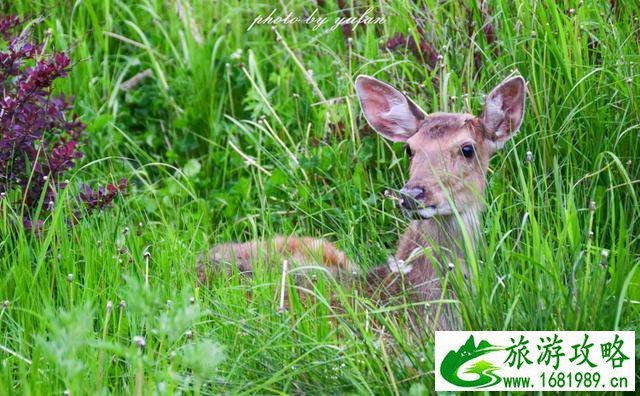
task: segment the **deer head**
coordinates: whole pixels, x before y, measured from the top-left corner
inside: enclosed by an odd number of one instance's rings
[[[411,157],[408,181],[400,191],[400,202],[403,210],[407,215],[424,219],[452,214],[454,205],[458,212],[477,211],[483,207],[483,198],[489,159],[499,149],[517,132],[523,119],[525,102],[525,81],[519,76],[509,78],[501,83],[487,96],[483,114],[477,117],[467,113],[439,113],[427,114],[405,95],[389,85],[374,78],[360,75],[356,80],[355,86],[364,115],[371,127],[384,137],[392,141],[404,142]]]

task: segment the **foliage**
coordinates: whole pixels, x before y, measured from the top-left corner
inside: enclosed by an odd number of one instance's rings
[[[341,288],[321,281],[314,288],[315,305],[293,300],[286,312],[278,312],[280,276],[269,267],[259,267],[252,281],[233,274],[215,279],[210,288],[194,287],[196,258],[212,243],[292,234],[322,236],[335,242],[364,269],[379,263],[392,253],[406,223],[384,192],[404,185],[407,163],[403,145],[382,141],[363,126],[352,84],[357,74],[370,74],[398,86],[427,111],[481,112],[484,94],[515,69],[528,80],[527,109],[521,132],[491,160],[481,234],[469,279],[450,277],[466,329],[583,330],[638,329],[640,314],[640,207],[639,203],[640,33],[633,0],[579,2],[483,1],[316,1],[321,16],[358,15],[369,7],[388,18],[384,25],[317,31],[303,24],[279,27],[280,41],[268,25],[246,30],[255,16],[272,12],[275,3],[232,0],[227,2],[147,0],[141,3],[113,0],[72,2],[15,0],[4,6],[11,14],[47,16],[33,31],[58,48],[73,48],[73,75],[56,81],[57,90],[74,93],[91,138],[83,148],[87,158],[81,177],[88,183],[127,174],[132,192],[106,216],[89,216],[69,231],[65,221],[75,209],[57,205],[44,239],[12,232],[4,214],[12,212],[7,200],[0,200],[0,299],[0,345],[16,354],[0,350],[0,388],[16,393],[52,394],[92,392],[134,393],[139,382],[140,394],[192,392],[209,393],[292,393],[423,394],[433,392],[433,336],[412,334],[402,305],[378,309],[357,296],[357,309],[338,313],[325,303],[327,293]],[[54,321],[49,313],[82,311],[89,304],[91,332],[79,331],[82,348],[71,350],[86,368],[77,375],[39,341],[38,335],[64,336],[50,328],[74,321]],[[294,15],[311,14],[314,2],[285,2]],[[420,57],[431,44],[442,58],[432,66]],[[384,45],[398,37],[403,36],[393,51]],[[194,367],[209,352],[213,360]],[[144,79],[122,85],[144,73]]]
[[[20,34],[15,33],[26,21],[17,17],[0,15],[0,34],[2,38],[0,56],[0,195],[15,197],[26,206],[28,213],[23,222],[28,228],[32,227],[32,216],[44,201],[46,210],[52,210],[61,190],[67,187],[68,182],[66,178],[69,171],[83,154],[79,150],[85,126],[72,111],[73,98],[63,94],[55,95],[51,91],[55,80],[66,77],[70,69],[70,59],[65,52],[45,53],[45,43],[38,43],[33,40],[27,29]],[[114,189],[112,185],[107,186],[109,193],[98,199],[87,187],[80,198],[87,202],[87,208],[103,207],[104,200],[111,202],[117,193],[127,186],[123,183],[120,189]],[[43,221],[37,220],[37,229],[41,228]]]

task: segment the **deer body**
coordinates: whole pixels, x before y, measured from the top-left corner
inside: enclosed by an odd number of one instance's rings
[[[451,263],[460,263],[460,270],[466,274],[464,263],[465,237],[471,241],[472,247],[478,233],[480,215],[484,207],[483,199],[489,160],[518,130],[524,115],[525,83],[519,76],[506,79],[487,95],[483,115],[478,117],[465,113],[436,113],[428,115],[401,92],[383,82],[367,76],[359,76],[355,85],[364,116],[375,131],[389,140],[404,142],[411,155],[408,181],[399,192],[402,212],[413,220],[400,239],[395,257],[388,263],[361,274],[345,255],[331,243],[322,239],[278,237],[269,243],[258,241],[218,245],[211,248],[209,261],[220,267],[223,262],[235,264],[241,272],[251,272],[251,265],[269,250],[280,259],[288,258],[296,265],[324,265],[340,280],[347,281],[355,279],[364,294],[383,304],[406,290],[414,301],[422,302],[441,298],[442,290],[439,280],[439,270],[449,268]],[[207,281],[206,267],[202,261],[198,264],[200,281]]]

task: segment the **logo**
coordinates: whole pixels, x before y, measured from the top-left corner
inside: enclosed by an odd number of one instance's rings
[[[459,377],[458,374],[464,364],[470,361],[492,352],[501,350],[504,348],[497,347],[484,340],[480,341],[477,347],[475,344],[473,335],[470,335],[465,344],[457,351],[450,351],[443,360],[441,365],[440,372],[447,381],[454,385],[464,387],[473,387],[482,388],[495,385],[499,383],[501,379],[498,375],[494,373],[499,367],[488,361],[484,360],[479,360],[466,370],[465,373],[477,374],[477,378],[473,380],[466,380]]]
[[[435,355],[436,391],[490,390],[497,391],[631,391],[635,390],[635,333],[631,331],[567,331],[547,332],[436,332]]]

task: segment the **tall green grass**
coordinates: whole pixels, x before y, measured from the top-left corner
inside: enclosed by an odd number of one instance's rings
[[[33,28],[42,35],[50,28],[49,47],[69,48],[76,63],[73,72],[58,88],[76,95],[77,110],[90,127],[86,160],[76,168],[71,185],[125,176],[132,182],[131,194],[110,210],[90,216],[71,229],[64,222],[74,205],[71,196],[51,214],[40,236],[14,228],[11,215],[18,209],[0,200],[0,300],[8,300],[0,309],[0,388],[8,393],[59,394],[106,393],[163,394],[188,389],[196,393],[430,393],[433,389],[433,338],[413,334],[401,307],[377,308],[362,298],[347,312],[334,312],[322,297],[338,287],[329,280],[319,279],[312,305],[294,299],[286,312],[278,312],[280,275],[262,268],[252,281],[232,276],[203,289],[196,286],[194,267],[197,255],[214,242],[270,237],[276,234],[323,236],[336,242],[363,269],[381,263],[393,250],[406,223],[383,192],[402,186],[408,163],[401,148],[360,130],[352,80],[359,74],[372,74],[405,90],[427,110],[481,112],[482,96],[516,68],[528,82],[527,113],[520,133],[491,162],[477,272],[469,281],[451,278],[465,328],[492,330],[637,330],[640,323],[639,151],[640,36],[634,1],[619,1],[619,16],[607,2],[557,2],[491,1],[491,15],[485,17],[474,2],[434,1],[371,1],[376,12],[388,16],[383,27],[359,27],[349,45],[340,30],[315,32],[304,26],[279,27],[280,42],[267,26],[245,31],[255,16],[279,8],[299,14],[316,6],[306,2],[260,4],[248,1],[191,1],[192,17],[181,18],[174,1],[15,1],[0,3],[3,12],[43,17]],[[381,51],[381,43],[397,31],[417,35],[420,20],[443,58],[433,71],[411,55]],[[123,93],[123,82],[148,68],[153,74]],[[481,28],[491,22],[499,44],[489,46]],[[320,13],[341,15],[331,1]],[[483,61],[479,70],[473,63],[477,52]]]

